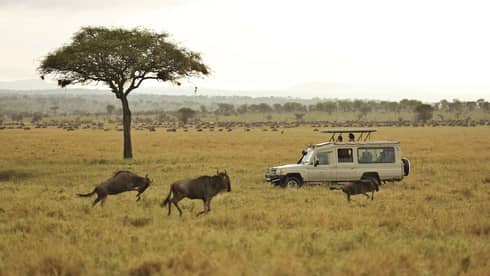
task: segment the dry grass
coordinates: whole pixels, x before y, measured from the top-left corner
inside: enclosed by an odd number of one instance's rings
[[[305,144],[323,141],[328,137],[309,128],[285,129],[285,133],[236,130],[232,132],[198,132],[178,133],[133,131],[135,160],[122,161],[121,133],[86,130],[70,132],[54,129],[0,131],[0,144],[3,150],[0,166],[0,275],[151,275],[158,274],[193,275],[359,275],[454,275],[462,273],[470,275],[488,275],[490,250],[490,156],[490,127],[470,128],[380,128],[376,139],[396,139],[401,141],[403,154],[412,160],[412,174],[402,182],[384,185],[373,201],[357,195],[349,205],[342,192],[329,190],[323,187],[308,187],[297,190],[274,189],[263,181],[264,170],[267,166],[294,162]],[[200,201],[182,200],[184,216],[180,219],[175,212],[169,218],[159,204],[168,191],[169,184],[176,179],[213,173],[225,167],[231,176],[233,192],[217,196],[212,203],[212,212],[205,216],[193,217],[203,207]],[[154,179],[154,184],[136,203],[134,192],[109,197],[104,207],[91,207],[91,199],[77,197],[76,193],[88,191],[119,169],[129,169],[143,175],[147,173]]]

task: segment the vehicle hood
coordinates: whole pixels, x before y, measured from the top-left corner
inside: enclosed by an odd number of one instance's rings
[[[300,168],[304,167],[304,164],[289,164],[285,165],[277,166],[273,167],[273,169],[281,169],[290,170],[298,168]]]

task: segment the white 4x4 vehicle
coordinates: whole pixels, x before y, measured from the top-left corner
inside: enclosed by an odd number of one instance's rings
[[[367,141],[374,129],[359,129],[355,130],[330,130],[324,132],[333,134],[328,142],[312,145],[302,152],[302,156],[297,163],[273,167],[266,170],[266,180],[275,186],[288,187],[298,187],[309,184],[317,184],[340,185],[348,181],[368,180],[375,181],[378,185],[386,181],[399,181],[409,174],[410,168],[409,160],[401,157],[400,142],[396,141]],[[348,141],[342,141],[342,133],[350,135]],[[357,141],[353,138],[355,133],[359,134]]]

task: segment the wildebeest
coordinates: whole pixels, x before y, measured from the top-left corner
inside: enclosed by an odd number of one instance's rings
[[[347,199],[350,203],[350,196],[352,195],[363,194],[369,198],[368,192],[372,192],[371,199],[372,201],[374,197],[374,191],[379,191],[379,186],[377,181],[369,179],[364,179],[366,180],[361,180],[357,181],[349,182],[343,185],[342,190],[347,195]]]
[[[168,195],[161,204],[161,208],[168,204],[168,215],[171,215],[171,202],[175,205],[179,212],[180,216],[182,216],[182,211],[178,205],[179,201],[186,197],[192,199],[199,199],[203,200],[204,206],[204,210],[198,213],[197,216],[210,211],[210,203],[213,197],[220,192],[224,191],[231,192],[231,185],[229,177],[225,169],[224,173],[217,171],[217,174],[213,176],[201,176],[197,178],[191,179],[179,180],[171,184],[170,190]],[[172,198],[169,197],[173,194]]]
[[[152,181],[150,179],[147,174],[144,178],[129,171],[118,171],[110,178],[98,185],[94,189],[91,193],[85,194],[78,194],[79,196],[84,197],[92,196],[93,194],[97,193],[97,197],[94,201],[92,205],[95,206],[95,204],[101,201],[101,205],[103,205],[105,200],[108,195],[112,195],[117,194],[128,191],[138,191],[137,198],[136,202],[141,199],[140,195],[147,189]]]

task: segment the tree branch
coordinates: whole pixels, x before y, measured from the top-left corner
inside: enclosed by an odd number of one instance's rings
[[[139,87],[144,80],[149,79],[156,79],[156,77],[145,77],[148,72],[144,72],[142,75],[134,78],[133,79],[131,84],[127,91],[125,93],[126,96],[133,90]],[[139,79],[138,83],[135,86],[134,83],[135,83],[137,79]]]

